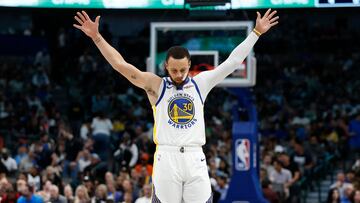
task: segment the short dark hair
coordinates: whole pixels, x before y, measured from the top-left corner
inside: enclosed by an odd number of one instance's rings
[[[29,192],[33,194],[34,193],[35,185],[34,185],[31,183],[27,182],[25,185],[25,187],[28,187],[26,188],[30,191]]]
[[[185,57],[189,60],[190,60],[190,56],[189,52],[186,48],[179,46],[174,46],[170,48],[169,48],[167,52],[166,60],[167,62],[170,57],[171,57],[175,59],[181,59]]]
[[[273,165],[275,162],[282,167],[284,167],[284,165],[282,161],[279,159],[277,158],[273,160]]]

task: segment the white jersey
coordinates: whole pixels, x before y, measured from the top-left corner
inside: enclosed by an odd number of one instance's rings
[[[203,100],[196,82],[192,78],[188,77],[185,81],[182,87],[176,87],[168,77],[164,78],[160,87],[160,95],[157,102],[153,107],[154,119],[155,120],[153,137],[155,144],[175,146],[201,146],[205,144],[205,129],[203,105]]]

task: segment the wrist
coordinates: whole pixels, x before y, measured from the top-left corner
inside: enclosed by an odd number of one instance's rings
[[[254,28],[253,31],[259,38],[262,34],[258,29]]]
[[[100,33],[95,34],[92,38],[91,36],[91,38],[95,44],[99,43],[101,41],[102,37]]]

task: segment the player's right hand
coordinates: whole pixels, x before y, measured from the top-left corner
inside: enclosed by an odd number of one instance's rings
[[[74,27],[81,30],[82,31],[88,36],[93,39],[95,39],[99,33],[98,29],[99,25],[100,16],[97,16],[95,20],[96,21],[92,21],[88,15],[85,11],[81,11],[83,12],[77,12],[77,15],[73,18],[80,24],[73,24]]]
[[[279,17],[277,16],[275,16],[277,12],[276,10],[271,12],[271,9],[268,9],[264,15],[265,16],[260,16],[262,15],[258,12],[257,11],[257,16],[255,29],[261,33],[262,34],[266,33],[270,28],[278,24],[278,21]]]

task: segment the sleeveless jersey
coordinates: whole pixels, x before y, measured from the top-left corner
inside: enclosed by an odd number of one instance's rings
[[[193,78],[187,77],[183,85],[180,88],[174,85],[169,77],[164,77],[161,86],[161,92],[157,102],[153,105],[154,123],[153,141],[158,145],[183,146],[201,146],[205,144],[205,129],[203,105],[203,101],[198,86]]]

